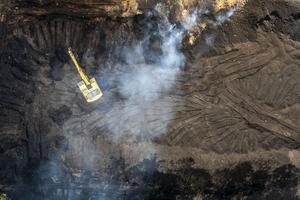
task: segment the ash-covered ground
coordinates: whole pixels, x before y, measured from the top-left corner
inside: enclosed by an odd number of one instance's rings
[[[90,199],[104,200],[117,199],[201,200],[250,199],[299,199],[300,135],[300,2],[296,0],[250,0],[246,1],[220,0],[213,1],[179,0],[107,0],[103,1],[47,0],[10,0],[0,2],[0,65],[0,193],[6,193],[13,200],[65,199],[69,200]],[[89,77],[95,77],[105,95],[96,103],[88,104],[77,87],[80,78],[67,53],[68,46],[72,48],[83,69]]]

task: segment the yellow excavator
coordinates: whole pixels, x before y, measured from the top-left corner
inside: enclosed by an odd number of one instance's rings
[[[89,103],[97,101],[99,99],[103,96],[103,94],[98,84],[94,78],[89,79],[88,77],[83,71],[77,61],[73,53],[71,48],[68,48],[68,52],[79,74],[82,80],[83,81],[78,82],[77,84],[79,88],[84,96],[87,102],[89,102]]]

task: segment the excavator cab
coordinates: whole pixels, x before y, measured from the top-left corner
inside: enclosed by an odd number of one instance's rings
[[[89,79],[85,74],[78,63],[73,53],[71,48],[68,48],[68,52],[79,74],[82,80],[83,81],[78,82],[77,84],[79,88],[86,100],[86,101],[90,103],[96,101],[102,97],[103,95],[103,94],[95,78],[93,78]]]

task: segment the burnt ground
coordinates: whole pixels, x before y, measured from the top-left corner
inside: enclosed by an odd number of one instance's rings
[[[147,64],[156,62],[161,55],[161,39],[155,34],[159,26],[160,16],[147,16],[147,12],[155,2],[141,8],[145,14],[125,16],[121,13],[129,10],[119,6],[121,1],[108,1],[94,4],[89,1],[62,3],[58,6],[56,1],[12,1],[1,3],[2,15],[0,25],[1,39],[0,60],[1,64],[0,95],[0,191],[7,193],[14,199],[247,199],[298,199],[300,156],[298,149],[300,145],[300,42],[300,4],[291,0],[278,1],[251,0],[235,12],[231,19],[218,26],[213,26],[222,11],[216,14],[208,4],[209,12],[201,16],[206,26],[203,30],[199,27],[191,30],[197,40],[191,45],[188,37],[184,38],[181,49],[186,57],[186,62],[168,93],[159,96],[154,102],[147,100],[141,104],[150,105],[153,111],[172,105],[166,112],[150,112],[144,107],[146,118],[136,123],[130,119],[140,119],[139,106],[127,111],[125,116],[119,111],[126,99],[118,90],[118,82],[113,78],[125,72],[119,63],[127,63],[122,56],[127,47],[151,35],[149,46],[144,46],[144,56]],[[64,50],[70,46],[75,50],[85,70],[96,77],[105,95],[97,104],[87,105],[75,85],[79,79]],[[115,130],[128,132],[139,129],[138,137],[128,139],[126,135],[116,142],[111,136]],[[213,40],[213,44],[207,42],[208,37]],[[178,6],[175,2],[169,8]],[[170,20],[179,26],[175,19]]]

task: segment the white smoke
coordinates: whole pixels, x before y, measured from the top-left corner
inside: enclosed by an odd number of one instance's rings
[[[181,67],[185,64],[185,57],[180,50],[180,46],[183,39],[187,32],[195,26],[198,18],[196,9],[191,12],[186,12],[181,21],[181,26],[177,26],[171,23],[167,17],[168,13],[161,4],[157,4],[154,13],[150,13],[150,15],[154,14],[159,16],[160,20],[158,24],[158,29],[155,33],[148,33],[151,35],[146,35],[145,40],[132,47],[126,49],[125,56],[125,60],[128,66],[123,66],[124,69],[128,69],[122,75],[118,77],[118,92],[126,99],[115,105],[112,110],[108,113],[108,127],[115,139],[119,140],[121,139],[145,141],[150,141],[166,132],[168,126],[168,122],[172,120],[174,116],[173,110],[174,102],[170,97],[169,94],[175,83]],[[152,34],[160,38],[160,55],[155,56],[155,63],[148,63],[145,58],[147,55],[144,44],[148,45]]]
[[[215,25],[218,26],[222,25],[225,21],[229,20],[232,15],[234,15],[234,14],[236,10],[236,8],[234,7],[232,7],[224,13],[222,12],[221,14],[217,15]]]
[[[236,7],[232,7],[227,10],[227,11],[219,13],[216,17],[215,21],[213,23],[213,27],[216,29],[222,25],[232,17],[236,11],[237,8]],[[209,46],[207,47],[212,47],[214,46],[215,38],[215,34],[213,33],[206,35],[204,39],[205,39],[205,43]]]
[[[138,138],[143,141],[150,141],[167,132],[168,124],[174,117],[173,109],[176,102],[169,96],[181,70],[180,69],[185,64],[185,56],[180,50],[180,46],[184,38],[189,32],[200,21],[199,16],[207,11],[206,9],[200,10],[197,9],[183,10],[180,25],[173,24],[168,20],[169,12],[162,4],[158,4],[154,11],[147,16],[155,15],[159,17],[158,30],[145,36],[144,40],[132,47],[126,48],[124,55],[126,65],[120,64],[124,72],[117,78],[119,83],[117,87],[119,92],[125,99],[115,106],[108,114],[109,119],[107,124],[109,129],[117,140],[126,138],[130,140]],[[149,45],[149,39],[152,35],[159,36],[160,40],[159,43],[160,55],[155,56],[155,63],[149,63],[146,61],[147,53],[144,45]],[[230,18],[235,12],[236,8],[230,8],[228,11],[218,14],[213,25],[217,28]],[[214,34],[206,36],[206,42],[209,46],[213,46],[214,40]]]

